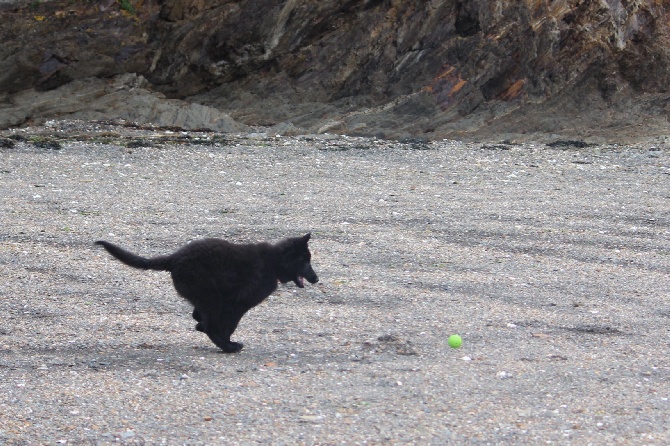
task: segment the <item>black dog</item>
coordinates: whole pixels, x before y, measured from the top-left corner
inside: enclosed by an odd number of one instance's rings
[[[223,240],[211,238],[195,241],[186,245],[171,255],[151,258],[140,257],[106,241],[94,242],[103,246],[109,253],[122,262],[134,268],[170,271],[176,291],[194,305],[193,318],[197,321],[196,330],[206,333],[213,343],[226,353],[237,352],[243,348],[243,343],[233,342],[229,339],[243,315],[250,309],[259,304],[277,289],[278,282],[285,283],[292,281],[300,288],[304,288],[304,278],[313,284],[319,280],[310,263],[311,254],[308,248],[309,234],[302,237],[285,239],[273,245],[267,243],[253,244],[234,244]]]

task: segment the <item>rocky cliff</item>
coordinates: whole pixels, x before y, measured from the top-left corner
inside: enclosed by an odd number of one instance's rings
[[[337,132],[394,137],[522,138],[524,134],[549,134],[585,138],[623,138],[664,133],[667,126],[670,71],[670,3],[660,0],[439,0],[410,2],[398,0],[123,0],[26,2],[0,1],[0,125],[7,126],[41,118],[101,116],[231,131],[246,125],[274,126],[276,131],[311,132]],[[185,124],[188,114],[196,116]]]

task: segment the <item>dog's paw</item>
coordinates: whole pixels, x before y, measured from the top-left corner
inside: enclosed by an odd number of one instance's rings
[[[226,343],[222,349],[223,352],[228,353],[236,353],[240,351],[243,347],[243,343],[234,342],[230,341],[232,342]]]
[[[195,330],[201,332],[205,332],[205,329],[203,324],[201,323],[203,322],[198,322],[195,327]]]

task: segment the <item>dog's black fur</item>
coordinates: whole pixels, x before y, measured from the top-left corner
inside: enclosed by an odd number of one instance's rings
[[[101,245],[113,256],[133,268],[170,271],[177,292],[195,306],[192,315],[197,322],[196,330],[203,332],[223,351],[228,353],[239,352],[244,344],[231,341],[230,337],[244,314],[250,309],[259,304],[277,289],[278,282],[285,283],[292,281],[300,288],[304,287],[304,278],[313,284],[319,280],[310,263],[311,254],[308,248],[309,234],[302,237],[285,239],[273,245],[267,243],[253,244],[235,244],[219,239],[211,238],[195,241],[184,246],[171,255],[149,258],[140,257],[106,241],[98,241],[94,243]]]

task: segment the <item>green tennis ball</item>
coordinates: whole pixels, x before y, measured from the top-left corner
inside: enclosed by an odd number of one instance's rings
[[[462,344],[462,340],[460,336],[456,334],[453,334],[455,335],[451,335],[448,339],[448,342],[449,346],[455,349],[460,347]]]

